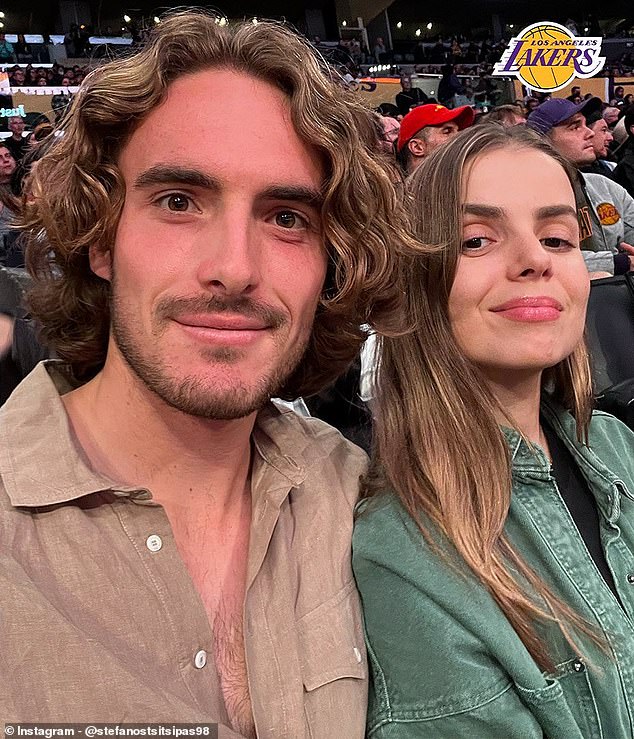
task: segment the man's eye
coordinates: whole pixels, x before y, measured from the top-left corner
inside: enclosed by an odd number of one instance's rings
[[[485,237],[474,237],[467,240],[462,243],[462,250],[474,250],[482,248],[488,244],[490,240]]]
[[[306,228],[308,224],[307,224],[306,220],[297,214],[291,211],[280,211],[275,216],[275,221],[276,225],[286,229]]]
[[[157,202],[162,206],[173,212],[188,212],[193,203],[189,197],[180,193],[171,193],[173,194],[166,195],[160,198]]]

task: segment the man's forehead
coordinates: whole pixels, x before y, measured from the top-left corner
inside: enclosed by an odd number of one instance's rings
[[[554,127],[558,129],[560,128],[563,129],[580,122],[585,124],[585,116],[581,113],[577,113],[572,116],[556,126]]]
[[[119,159],[125,177],[137,178],[138,173],[164,162],[201,171],[217,179],[239,181],[240,177],[247,183],[281,180],[292,181],[300,185],[320,186],[323,178],[322,162],[317,150],[302,141],[293,126],[288,99],[282,91],[249,75],[228,70],[208,70],[178,79],[170,85],[165,101],[150,112],[122,149]],[[183,120],[187,120],[187,129],[183,129]]]

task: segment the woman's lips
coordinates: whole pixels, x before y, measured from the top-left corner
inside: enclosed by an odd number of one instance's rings
[[[523,296],[525,297],[511,299],[491,309],[490,311],[508,319],[523,322],[531,322],[552,321],[557,320],[563,310],[563,306],[554,298],[547,296]]]

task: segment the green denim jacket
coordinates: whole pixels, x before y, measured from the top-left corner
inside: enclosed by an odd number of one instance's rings
[[[513,492],[505,532],[529,565],[608,642],[608,654],[583,639],[581,654],[575,654],[552,624],[539,627],[558,667],[554,674],[543,674],[486,589],[459,563],[465,577],[447,565],[432,550],[395,497],[388,494],[361,503],[354,536],[353,565],[364,608],[368,652],[372,673],[367,734],[375,739],[420,737],[486,739],[632,739],[634,733],[634,433],[608,414],[595,413],[591,422],[588,448],[576,442],[574,422],[569,414],[545,408],[544,412],[575,458],[597,500],[603,546],[623,606],[618,602],[597,569],[559,493],[548,462],[541,450],[532,451],[515,432],[506,431],[513,460]]]

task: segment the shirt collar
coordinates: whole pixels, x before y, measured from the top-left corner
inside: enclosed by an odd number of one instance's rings
[[[78,387],[68,366],[57,360],[48,360],[39,364],[17,388],[0,411],[0,476],[13,506],[39,507],[64,503],[90,494],[108,490],[147,499],[150,494],[137,488],[123,486],[96,472],[90,467],[75,438],[60,396]],[[258,415],[252,437],[255,450],[252,485],[253,492],[270,496],[280,503],[291,487],[299,486],[305,478],[307,468],[319,463],[324,458],[312,443],[319,434],[321,426],[306,434],[306,422],[292,411],[269,403]]]
[[[634,499],[634,497],[623,482],[606,466],[590,447],[578,441],[575,418],[570,413],[549,400],[542,399],[541,411],[557,435],[564,443],[583,472],[585,477],[601,490],[617,489],[628,498]],[[550,474],[550,463],[543,451],[538,445],[531,445],[514,429],[501,427],[510,450],[514,473],[537,473]]]

